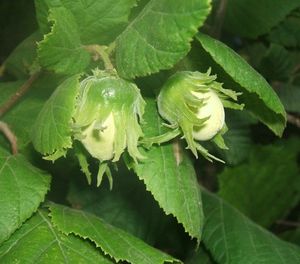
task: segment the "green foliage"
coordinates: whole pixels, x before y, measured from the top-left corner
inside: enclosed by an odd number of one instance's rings
[[[52,224],[50,219],[47,215],[48,212],[44,210],[38,210],[38,212],[27,221],[24,224],[20,229],[16,231],[10,239],[3,243],[0,249],[0,261],[3,263],[12,263],[17,262],[28,263],[32,263],[33,260],[39,263],[47,263],[51,264],[58,263],[96,263],[102,264],[114,263],[106,258],[96,249],[86,241],[80,239],[73,235],[65,235],[62,233]]]
[[[300,40],[299,36],[300,14],[300,0],[217,0],[188,0],[182,1],[160,0],[37,0],[25,1],[0,2],[0,81],[0,263],[163,263],[167,262],[182,263],[233,264],[264,263],[285,264],[300,263],[299,234],[299,205],[300,201],[299,160]],[[10,154],[13,144],[17,145],[18,153]]]
[[[198,27],[202,25],[209,13],[210,9],[210,0],[195,0],[185,1],[159,0],[150,0],[141,11],[122,33],[117,39],[116,43],[117,47],[116,54],[116,63],[119,74],[126,78],[133,78],[137,76],[145,76],[163,69],[169,69],[187,54],[190,48],[190,42]]]
[[[204,243],[217,263],[243,264],[258,263],[272,263],[276,264],[287,263],[298,263],[300,260],[300,248],[292,244],[284,242],[254,223],[236,209],[232,207],[220,198],[206,191],[203,191],[203,199],[204,211],[206,218],[203,236]]]
[[[15,230],[20,227],[25,220],[30,217],[33,212],[37,210],[41,202],[43,202],[46,194],[50,187],[50,176],[46,173],[34,167],[21,155],[14,156],[9,154],[6,150],[0,148],[0,190],[1,196],[0,205],[1,209],[0,220],[0,243],[8,239]]]
[[[236,53],[224,44],[218,41],[213,39],[206,35],[200,33],[197,37],[203,47],[224,70],[240,87],[238,87],[243,93],[241,99],[245,104],[245,108],[253,113],[258,119],[264,123],[277,135],[282,135],[286,122],[285,110],[275,93],[265,79],[259,74]],[[258,101],[262,100],[263,104]]]
[[[111,225],[106,223],[101,219],[92,214],[73,209],[59,205],[51,204],[50,207],[52,221],[58,229],[67,235],[72,233],[85,239],[87,238],[94,242],[96,246],[101,248],[105,254],[109,255],[117,261],[124,260],[128,261],[131,263],[154,263],[177,262],[175,259],[149,246],[140,240],[129,234]]]
[[[54,8],[50,9],[49,20],[53,25],[50,33],[44,36],[44,39],[38,44],[38,53],[39,61],[43,67],[56,72],[70,74],[81,72],[86,68],[89,63],[90,59],[89,53],[82,47],[79,34],[79,30],[77,27],[75,19],[68,9],[61,7],[59,8]]]
[[[229,0],[228,5],[226,10],[226,14],[225,23],[226,29],[242,37],[255,38],[259,36],[268,32],[271,28],[275,26],[280,22],[294,9],[300,6],[299,0],[266,0],[262,1],[258,0]]]
[[[36,119],[32,132],[32,136],[34,147],[43,154],[49,155],[55,153],[63,154],[66,149],[72,147],[71,134],[71,125],[72,119],[75,109],[74,110],[75,101],[79,88],[78,75],[69,78],[62,83],[55,91],[46,103]],[[48,122],[44,121],[48,120]]]
[[[267,227],[274,223],[278,219],[285,216],[300,200],[300,180],[298,176],[300,171],[297,165],[297,157],[300,147],[300,141],[296,138],[289,140],[285,140],[277,144],[263,147],[259,146],[253,147],[249,155],[249,159],[245,163],[233,168],[227,168],[219,175],[220,183],[220,196],[229,202],[256,222]],[[244,196],[245,192],[247,192],[248,196]]]
[[[151,192],[154,197],[166,214],[171,214],[175,216],[179,223],[183,224],[186,231],[193,237],[200,241],[203,225],[202,201],[197,187],[197,179],[193,167],[189,158],[179,141],[175,141],[170,144],[162,146],[153,146],[150,150],[142,152],[146,159],[138,164],[132,165],[139,178],[144,181],[147,190]],[[161,126],[162,121],[157,112],[154,102],[149,100],[147,104],[145,119],[146,124],[144,129],[149,137],[159,135],[163,129]]]

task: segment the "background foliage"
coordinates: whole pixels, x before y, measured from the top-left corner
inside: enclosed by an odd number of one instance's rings
[[[114,263],[118,262],[141,263],[226,263],[230,264],[265,263],[300,263],[300,178],[299,167],[300,133],[300,0],[188,0],[182,1],[160,0],[119,0],[115,1],[43,0],[28,1],[20,0],[0,2],[0,106],[1,130],[4,121],[17,137],[18,155],[11,154],[10,144],[2,132],[0,136],[0,263]],[[185,148],[186,142],[179,138],[162,145],[139,149],[147,159],[137,164],[132,162],[125,152],[118,164],[118,170],[113,170],[113,187],[110,191],[107,178],[97,189],[95,176],[99,163],[88,156],[92,176],[90,186],[78,162],[78,149],[72,140],[70,126],[80,79],[96,67],[102,69],[108,66],[105,53],[121,77],[135,81],[147,102],[143,126],[145,136],[152,137],[168,131],[157,111],[155,99],[166,79],[178,70],[205,71],[210,67],[225,87],[242,93],[239,101],[245,104],[245,111],[226,110],[227,133],[223,137],[230,150],[222,150],[209,142],[205,145],[213,154],[223,159],[226,163],[211,163],[200,157],[196,160]],[[7,101],[22,87],[29,88],[8,110],[2,111]],[[53,163],[42,158],[42,155],[54,154],[47,159],[63,156]]]

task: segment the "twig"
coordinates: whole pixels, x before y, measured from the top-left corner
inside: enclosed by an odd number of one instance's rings
[[[40,73],[41,72],[36,72],[15,92],[0,108],[0,117],[2,117],[11,107],[15,105],[20,98],[29,90],[32,84],[38,77]]]
[[[18,153],[17,144],[17,139],[13,132],[12,132],[7,124],[1,121],[0,122],[0,131],[3,133],[10,143],[12,152],[13,154],[14,155]]]
[[[227,0],[220,0],[220,3],[218,8],[216,12],[216,22],[213,28],[212,27],[212,31],[211,35],[216,38],[218,39],[220,36],[224,20],[226,8],[227,6]]]
[[[296,227],[300,227],[300,223],[299,222],[295,222],[283,220],[279,220],[275,222],[280,225],[282,225]]]
[[[105,69],[110,70],[114,69],[114,67],[110,60],[108,53],[112,51],[104,49],[106,48],[106,47],[98,45],[87,45],[89,46],[85,46],[85,49],[90,52],[95,53],[100,56],[101,59],[103,60]]]
[[[292,124],[299,128],[300,128],[300,117],[298,117],[288,113],[287,116],[287,121]]]

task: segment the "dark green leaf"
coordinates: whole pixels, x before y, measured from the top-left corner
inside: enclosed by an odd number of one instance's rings
[[[1,211],[0,218],[0,244],[10,236],[16,229],[20,227],[23,222],[32,215],[32,213],[36,211],[40,203],[43,201],[46,194],[50,187],[50,176],[47,174],[34,167],[20,155],[13,156],[6,152],[4,149],[0,148],[0,191],[1,195],[0,204]]]
[[[89,65],[90,59],[90,55],[82,46],[78,29],[75,18],[67,9],[62,7],[58,8],[54,8],[50,9],[49,19],[53,24],[51,30],[38,45],[38,54],[39,60],[42,66],[59,73],[69,74],[80,73]]]
[[[204,211],[206,218],[203,236],[203,241],[206,247],[214,258],[218,263],[235,264],[263,264],[268,263],[277,264],[300,263],[300,248],[292,244],[283,241],[276,237],[272,234],[254,223],[236,209],[232,207],[221,199],[214,195],[206,191],[202,191],[203,197]]]
[[[141,11],[117,39],[116,44],[116,59],[117,69],[120,75],[126,78],[133,78],[137,76],[143,76],[157,72],[162,69],[169,69],[187,54],[190,48],[190,42],[193,36],[197,32],[197,28],[203,24],[210,11],[210,0],[187,0],[183,1],[161,0],[150,0]]]
[[[269,37],[270,41],[284,46],[287,47],[300,47],[300,17],[294,17],[292,16],[287,18],[275,28],[271,31]]]
[[[260,35],[267,33],[271,28],[275,26],[281,21],[294,9],[300,6],[299,0],[266,0],[262,1],[258,0],[229,0],[226,9],[225,23],[226,29],[240,36],[252,38],[256,38]]]
[[[116,1],[107,0],[95,1],[91,0],[87,1],[75,0],[35,0],[37,12],[37,18],[41,29],[44,34],[48,31],[47,18],[49,8],[58,7],[64,7],[72,13],[76,21],[79,30],[78,30],[82,43],[87,44],[107,44],[114,40],[118,34],[122,31],[127,24],[131,8],[136,4],[137,0],[114,0]]]
[[[140,179],[144,181],[146,187],[152,194],[166,214],[171,214],[175,216],[178,222],[182,224],[189,235],[200,240],[203,224],[202,204],[197,186],[197,180],[193,166],[187,154],[182,148],[179,141],[159,146],[152,146],[149,151],[143,151],[143,155],[147,158],[138,164],[133,164],[135,171]],[[158,115],[155,102],[148,100],[144,116],[146,124],[143,129],[145,132],[146,136],[156,136],[162,133],[162,120]]]
[[[5,72],[6,72],[12,75],[18,79],[23,79],[28,78],[31,68],[37,56],[36,51],[36,42],[41,39],[42,35],[38,32],[35,32],[19,44],[4,62]]]
[[[68,196],[68,200],[74,208],[79,208],[88,212],[90,212],[98,216],[108,223],[134,235],[153,245],[161,234],[162,229],[165,227],[165,220],[167,219],[162,211],[154,200],[151,194],[146,191],[145,186],[141,181],[137,179],[136,175],[122,166],[119,166],[118,173],[113,172],[113,189],[109,191],[109,188],[98,188],[85,185],[80,182],[76,184],[72,183]]]
[[[7,122],[17,137],[18,141],[18,146],[19,150],[23,150],[30,142],[30,134],[34,121],[37,117],[45,102],[49,97],[51,93],[56,87],[58,83],[61,78],[57,77],[52,74],[41,74],[37,80],[33,83],[30,89],[20,101],[9,111],[3,116],[3,121]],[[1,83],[0,86],[0,106],[13,95],[26,81],[22,81]]]
[[[247,158],[252,147],[253,141],[252,143],[251,136],[250,125],[256,121],[250,117],[248,113],[244,111],[240,112],[241,111],[226,110],[226,123],[228,130],[223,136],[225,143],[228,148],[227,150],[223,150],[219,148],[216,148],[216,151],[220,153],[221,157],[226,163],[231,165],[235,165],[241,162]]]
[[[284,108],[275,92],[262,76],[258,73],[244,60],[236,53],[224,44],[204,34],[199,34],[197,38],[200,42],[202,46],[210,55],[216,63],[220,65],[227,74],[234,80],[235,84],[240,85],[237,87],[231,87],[244,93],[239,99],[245,103],[245,108],[251,112],[261,121],[271,129],[276,135],[281,136],[286,124],[286,114]]]
[[[271,45],[262,59],[261,63],[259,68],[261,73],[269,80],[287,81],[291,77],[294,66],[293,56],[292,53],[288,52],[285,48],[277,44],[271,44]]]
[[[299,105],[300,99],[300,87],[286,84],[281,87],[277,89],[278,96],[279,96],[286,110],[287,111],[291,112],[300,113],[300,103]]]
[[[36,150],[43,154],[53,154],[55,151],[62,152],[66,149],[72,147],[71,130],[72,118],[75,108],[75,102],[79,87],[79,75],[75,75],[65,80],[55,91],[46,103],[39,114],[33,126],[31,138]]]
[[[297,229],[293,229],[286,231],[282,233],[280,233],[280,237],[285,240],[292,243],[297,244],[299,247],[300,245],[300,228],[298,227]],[[299,225],[299,223],[294,223],[297,224]]]
[[[117,261],[121,260],[125,260],[131,263],[135,264],[151,263],[178,262],[176,259],[158,250],[151,247],[142,241],[126,232],[111,225],[94,215],[83,211],[76,210],[56,204],[51,204],[50,207],[52,221],[57,228],[66,234],[70,234],[72,233],[86,239],[87,238],[94,242],[96,246],[101,248],[105,254],[108,254]]]
[[[203,246],[201,246],[196,250],[196,252],[194,248],[192,253],[185,262],[187,264],[215,264],[217,263],[213,261],[210,255],[207,251]]]
[[[283,218],[297,203],[300,199],[300,186],[299,169],[297,165],[297,156],[300,151],[300,140],[294,139],[282,141],[279,144],[262,147],[258,146],[251,151],[248,162],[233,168],[227,168],[219,175],[220,185],[220,189],[219,194],[226,200],[239,209],[253,220],[262,225],[268,227],[278,219]]]
[[[84,264],[88,263],[95,264],[104,264],[115,263],[103,256],[99,250],[98,250],[89,243],[71,234],[67,236],[58,231],[52,224],[47,215],[48,211],[39,210],[36,214],[25,223],[20,229],[16,231],[10,239],[1,245],[0,250],[0,263],[20,263],[24,264],[39,263],[47,264],[68,263],[73,263]]]

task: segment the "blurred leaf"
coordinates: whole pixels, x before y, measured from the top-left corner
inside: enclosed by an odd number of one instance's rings
[[[197,250],[193,249],[193,253],[189,256],[185,262],[185,264],[216,264],[216,262],[214,262],[209,253],[203,246],[200,246]]]
[[[19,150],[23,150],[30,142],[30,134],[35,118],[37,117],[45,102],[49,97],[54,89],[56,88],[58,83],[61,78],[52,74],[46,73],[40,75],[37,80],[33,83],[30,89],[20,100],[16,105],[3,116],[3,121],[7,122],[17,137],[18,141],[18,146]],[[8,82],[4,83],[0,83],[0,106],[21,87],[25,81]]]
[[[282,238],[282,239],[287,241],[298,245],[299,247],[300,245],[300,228],[297,228],[297,229],[285,231],[285,232],[279,234],[280,238]]]
[[[27,219],[36,211],[40,203],[43,201],[46,194],[50,187],[50,176],[44,172],[34,167],[21,155],[13,156],[0,147],[0,191],[1,195],[0,204],[1,211],[0,218],[0,244],[4,241],[9,238],[12,233]]]
[[[0,246],[0,263],[20,263],[24,264],[35,263],[53,264],[62,263],[77,263],[83,264],[87,263],[96,264],[102,264],[115,263],[103,256],[99,250],[98,250],[89,243],[71,234],[67,236],[58,231],[52,224],[48,216],[47,217],[48,212],[40,209],[36,214],[23,224],[21,228],[14,233],[12,237]]]
[[[291,112],[300,113],[300,103],[299,105],[300,99],[300,87],[286,84],[276,90],[278,95],[280,98],[286,110],[287,111]]]
[[[215,62],[220,65],[227,74],[233,79],[235,83],[239,85],[238,87],[232,87],[244,93],[240,97],[240,101],[245,102],[245,108],[255,115],[258,119],[270,128],[276,135],[281,136],[286,125],[286,114],[284,108],[275,92],[263,77],[258,73],[245,61],[236,53],[226,45],[204,34],[200,34],[196,37],[200,42],[202,46],[210,55]]]
[[[154,200],[151,194],[147,192],[143,183],[137,179],[135,175],[122,166],[119,165],[118,172],[113,173],[114,186],[112,190],[108,188],[98,188],[82,184],[82,182],[72,184],[68,196],[68,200],[74,208],[77,208],[95,214],[111,225],[118,227],[142,239],[148,243],[153,244],[161,233],[160,232],[164,227],[165,215]]]
[[[288,17],[281,23],[271,31],[268,37],[269,37],[270,42],[276,43],[285,47],[293,48],[300,47],[300,17],[292,16]]]
[[[203,24],[210,11],[210,4],[211,0],[187,0],[183,1],[161,0],[150,0],[123,32],[116,40],[116,63],[118,72],[122,77],[129,78],[133,78],[139,76],[145,76],[163,69],[169,69],[187,54],[190,48],[189,43],[199,27]]]
[[[57,151],[61,153],[72,146],[71,131],[71,125],[73,113],[75,109],[75,102],[79,87],[79,75],[75,75],[65,80],[62,84],[60,84],[45,104],[39,114],[33,126],[31,137],[34,146],[36,150],[45,155],[52,154]]]
[[[132,7],[134,7],[137,1],[135,0],[114,0],[116,1],[106,0],[96,1],[90,0],[86,1],[76,0],[35,0],[37,19],[41,30],[44,34],[48,31],[47,18],[49,9],[55,7],[64,7],[70,11],[76,20],[81,41],[85,44],[108,44],[113,41],[120,32],[124,29],[128,22],[128,17]]]
[[[206,191],[202,190],[203,205],[206,218],[203,236],[203,241],[205,246],[210,252],[213,257],[218,263],[243,264],[261,264],[270,263],[275,264],[300,263],[300,248],[292,244],[283,241],[254,223],[236,209],[232,207],[220,198]]]
[[[239,111],[227,110],[226,113],[226,123],[228,130],[223,136],[225,143],[229,150],[224,150],[216,147],[216,151],[220,154],[220,156],[226,163],[230,165],[234,165],[238,164],[243,161],[247,158],[252,147],[253,141],[252,143],[251,136],[250,125],[256,122],[250,117],[248,113],[244,111],[240,112]]]
[[[71,12],[61,6],[60,8],[54,8],[50,9],[49,19],[53,24],[51,30],[51,32],[44,36],[43,40],[38,43],[38,53],[39,61],[43,67],[54,71],[57,73],[72,74],[81,72],[89,65],[90,59],[90,55],[82,46],[76,21]]]
[[[294,66],[293,55],[286,50],[285,48],[277,44],[271,44],[264,57],[262,58],[260,66],[260,71],[264,76],[266,78],[270,80],[287,81],[290,77],[292,75],[292,71]]]
[[[140,163],[132,165],[139,178],[144,181],[147,190],[151,192],[154,198],[159,204],[166,214],[171,214],[176,217],[177,221],[182,224],[185,230],[190,236],[195,237],[199,242],[203,227],[203,216],[201,199],[197,185],[197,180],[192,163],[187,154],[182,148],[179,142],[175,142],[161,145],[162,146],[152,146],[149,151],[141,150],[146,159]],[[147,137],[156,136],[162,133],[162,119],[159,117],[154,100],[148,100],[144,117],[145,123],[143,130]]]
[[[232,168],[226,168],[219,176],[220,186],[219,195],[223,198],[236,207],[242,212],[256,222],[264,226],[268,227],[277,220],[284,217],[300,200],[300,180],[299,175],[300,171],[297,165],[297,156],[300,151],[300,140],[296,138],[279,141],[277,145],[261,146],[257,146],[251,151],[248,162]]]
[[[262,1],[258,0],[229,0],[226,8],[225,23],[224,23],[227,30],[239,36],[251,38],[255,38],[268,32],[271,28],[275,26],[280,22],[294,9],[300,6],[299,0],[266,0]]]
[[[76,210],[63,206],[51,203],[50,208],[52,221],[57,228],[68,235],[72,233],[86,239],[87,238],[94,242],[96,246],[101,248],[105,254],[108,254],[118,262],[120,260],[124,260],[134,264],[153,263],[176,262],[176,263],[180,262],[168,255],[148,245],[142,241],[126,232],[111,225],[94,215],[83,211]]]
[[[20,43],[8,57],[4,62],[5,71],[12,75],[18,79],[23,79],[28,78],[30,71],[30,69],[35,60],[37,55],[36,52],[36,42],[41,39],[41,35],[38,31],[32,34]]]

